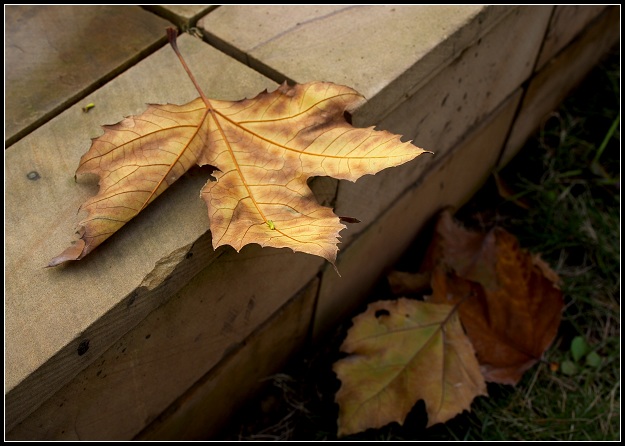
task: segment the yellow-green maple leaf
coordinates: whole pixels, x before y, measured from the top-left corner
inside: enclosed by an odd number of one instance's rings
[[[461,328],[454,305],[434,304],[402,298],[396,301],[379,301],[369,305],[366,311],[353,319],[353,323],[340,349],[350,355],[336,362],[333,368],[342,384],[336,395],[336,400],[340,407],[338,423],[340,436],[361,432],[369,428],[378,428],[392,422],[402,424],[412,407],[421,399],[425,401],[428,417],[428,426],[449,420],[464,410],[469,408],[472,401],[477,395],[486,395],[486,387],[472,345]]]

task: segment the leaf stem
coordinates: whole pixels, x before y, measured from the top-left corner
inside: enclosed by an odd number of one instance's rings
[[[210,110],[211,107],[210,102],[203,92],[191,71],[187,65],[179,50],[177,46],[177,29],[173,27],[167,27],[167,35],[171,46],[174,51],[178,57],[185,70],[201,97],[203,101]]]

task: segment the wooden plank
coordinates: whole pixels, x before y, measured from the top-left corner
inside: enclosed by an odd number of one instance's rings
[[[243,401],[247,392],[254,388],[258,374],[271,373],[303,340],[308,330],[317,289],[315,278],[324,260],[309,255],[251,245],[237,253],[231,248],[222,251],[218,259],[196,276],[183,288],[150,314],[132,330],[124,334],[100,356],[36,410],[7,434],[8,439],[19,440],[130,440],[154,420],[153,435],[171,438],[199,428],[192,421],[200,415],[189,401],[210,390],[208,400],[198,402],[217,418],[206,420],[205,429],[215,429],[232,408]],[[282,313],[278,312],[307,283],[311,285]],[[262,325],[266,327],[251,340],[246,339]],[[268,322],[277,312],[282,315]],[[195,415],[187,420],[187,411]]]
[[[570,44],[572,40],[586,28],[592,20],[598,16],[607,6],[605,5],[556,5],[549,26],[540,55],[538,59],[536,71],[540,70],[548,62],[560,51]]]
[[[446,206],[459,206],[471,197],[487,178],[495,164],[519,103],[521,92],[520,88],[489,116],[481,122],[479,126],[450,152],[429,170],[422,180],[413,185],[388,211],[381,216],[343,252],[339,254],[337,264],[342,278],[333,277],[331,269],[326,268],[323,275],[313,329],[313,338],[319,341],[340,321],[353,311],[362,301],[381,274],[391,267],[425,224]]]
[[[139,440],[206,440],[217,434],[236,413],[262,386],[268,376],[279,371],[286,363],[293,353],[303,346],[308,336],[319,282],[316,278],[268,320],[237,349],[232,351],[219,364],[199,381],[134,439]]]
[[[523,145],[529,136],[538,129],[542,120],[563,101],[570,92],[574,88],[581,82],[589,71],[620,41],[620,10],[616,6],[608,8],[573,43],[554,58],[531,80],[518,117],[515,123],[500,163],[501,167],[507,164]]]
[[[5,105],[8,112],[5,117],[5,144],[10,145],[75,102],[147,55],[166,43],[164,28],[169,25],[166,21],[136,6],[99,5],[95,6],[53,5],[10,5],[5,7],[5,96]]]
[[[465,134],[487,116],[530,77],[550,17],[551,7],[518,7],[471,45],[463,48],[459,57],[453,61],[433,79],[381,121],[378,126],[413,140],[414,144],[434,152],[434,156],[425,154],[402,166],[380,172],[374,176],[366,176],[353,183],[340,181],[335,211],[340,215],[354,216],[363,222],[342,232],[342,249],[379,217],[388,206],[436,163],[455,147]],[[521,34],[523,39],[509,38]]]
[[[468,46],[507,15],[513,13],[515,8],[498,6],[368,5],[248,5],[244,6],[221,6],[197,23],[209,42],[277,81],[287,80],[300,83],[321,80],[348,85],[363,94],[369,102],[358,111],[358,125],[375,125],[386,115],[409,97],[441,69],[446,66]]]
[[[177,289],[184,285],[200,266],[194,259],[187,259],[186,254],[208,229],[206,206],[198,196],[208,174],[199,169],[179,180],[160,198],[109,240],[83,260],[61,268],[45,269],[49,260],[69,245],[80,204],[95,192],[95,184],[74,181],[74,173],[81,155],[89,148],[90,138],[101,135],[100,125],[118,122],[123,116],[142,112],[148,103],[185,103],[198,96],[171,48],[165,47],[87,97],[84,102],[95,102],[96,108],[85,114],[78,103],[6,150],[5,191],[5,358],[7,367],[5,376],[6,430],[10,429],[72,378]],[[179,38],[179,46],[208,96],[228,99],[251,97],[266,88],[275,88],[274,83],[196,38],[186,35]],[[181,268],[190,268],[182,279],[160,283],[179,263]],[[201,262],[211,261],[208,253]]]

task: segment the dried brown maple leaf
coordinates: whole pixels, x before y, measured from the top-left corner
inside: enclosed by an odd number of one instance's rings
[[[462,302],[459,308],[460,319],[476,351],[486,381],[515,385],[520,380],[524,372],[538,362],[557,334],[564,304],[562,294],[558,286],[559,278],[540,257],[522,250],[516,237],[498,226],[485,234],[469,231],[454,223],[450,213],[444,212],[437,225],[437,248],[429,252],[440,257],[428,261],[436,265],[432,274],[432,295],[427,301],[452,304]]]
[[[447,421],[468,408],[477,395],[486,395],[486,388],[474,351],[459,322],[456,307],[452,305],[436,304],[401,298],[396,301],[379,301],[369,305],[366,311],[353,319],[353,323],[340,349],[350,355],[336,362],[333,368],[342,384],[336,395],[336,401],[339,405],[339,436],[349,435],[371,428],[378,428],[392,422],[402,424],[412,407],[421,399],[425,401],[429,426]]]
[[[170,42],[202,97],[184,105],[150,105],[143,114],[126,118],[118,124],[104,127],[105,133],[94,140],[90,149],[81,159],[77,174],[93,173],[100,177],[98,194],[85,202],[81,208],[88,214],[79,224],[79,240],[50,262],[50,266],[81,259],[141,211],[195,164],[215,166],[215,180],[207,183],[200,193],[207,205],[214,248],[229,244],[238,251],[246,244],[252,243],[279,248],[285,247],[323,257],[334,264],[336,258],[339,233],[345,227],[329,208],[319,205],[306,182],[313,176],[326,176],[353,181],[366,174],[374,174],[386,168],[402,164],[425,152],[408,142],[401,142],[400,136],[370,128],[354,128],[344,119],[344,113],[360,105],[364,97],[351,88],[325,82],[316,82],[292,86],[284,84],[271,93],[264,91],[254,98],[234,102],[209,99],[203,94],[179,53],[175,41],[175,31],[168,30]]]

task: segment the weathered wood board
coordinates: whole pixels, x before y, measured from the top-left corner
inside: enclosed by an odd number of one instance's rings
[[[318,290],[318,279],[314,279],[300,292],[261,326],[236,349],[232,350],[217,366],[204,376],[136,437],[137,440],[155,440],[170,439],[203,440],[216,435],[248,400],[264,384],[268,384],[267,379],[273,374],[279,372],[294,353],[305,345],[308,337]]]
[[[219,404],[212,394],[202,405],[214,406],[208,412],[220,414],[218,418],[203,417],[205,432],[216,429],[229,413],[256,384],[261,375],[274,373],[290,353],[303,342],[311,321],[317,289],[317,274],[324,260],[309,255],[251,245],[237,253],[230,248],[218,251],[218,258],[163,304],[149,314],[134,328],[121,336],[104,352],[67,384],[60,389],[40,407],[8,433],[8,439],[69,440],[121,440],[135,437],[149,424],[155,420],[154,431],[172,438],[200,430],[194,423],[185,426],[179,413],[171,408],[187,407],[192,413],[196,410],[186,404],[186,394],[195,395],[195,387],[202,395],[208,392],[198,382],[206,381],[205,375],[210,376],[210,387],[221,395]],[[309,282],[310,286],[299,296],[275,325],[267,322]],[[267,327],[257,342],[248,339],[263,323]],[[169,409],[174,412],[173,417],[160,415]],[[221,393],[225,388],[232,389],[233,394]],[[262,346],[262,352],[256,351],[255,342]]]
[[[440,70],[444,68],[466,48],[505,16],[514,12],[515,8],[497,6],[367,5],[241,5],[220,7],[199,21],[197,26],[204,31],[209,42],[278,82],[288,80],[301,83],[317,80],[323,80],[351,86],[367,98],[368,103],[356,112],[357,125],[377,125],[381,119],[409,97]]]
[[[541,69],[544,65],[554,57],[589,26],[589,23],[605,10],[606,5],[557,5],[554,10],[539,58],[537,64],[537,70]]]
[[[102,5],[87,7],[71,5],[7,5],[5,12],[5,145],[11,144],[158,48],[166,43],[164,29],[169,23],[137,6]]]

